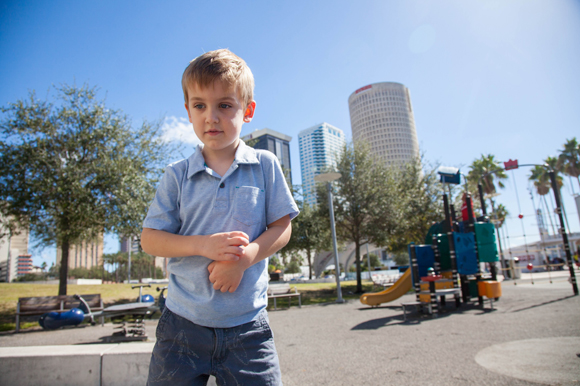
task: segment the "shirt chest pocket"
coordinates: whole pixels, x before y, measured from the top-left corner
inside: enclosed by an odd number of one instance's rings
[[[256,187],[248,186],[240,186],[235,189],[233,216],[234,219],[246,225],[253,225],[261,222],[264,216],[265,206],[265,196],[264,191]]]

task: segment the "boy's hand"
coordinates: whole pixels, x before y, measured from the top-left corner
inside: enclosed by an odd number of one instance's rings
[[[228,292],[233,293],[238,287],[242,279],[245,269],[241,261],[213,261],[208,267],[209,274],[209,279],[212,284],[214,289],[223,292]]]
[[[203,256],[216,261],[237,261],[245,253],[243,248],[249,244],[249,238],[246,233],[238,231],[231,232],[218,233],[204,237],[206,237],[203,247]]]

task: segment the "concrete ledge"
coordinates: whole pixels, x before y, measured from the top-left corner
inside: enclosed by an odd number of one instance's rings
[[[0,385],[24,385],[35,384],[51,386],[78,385],[142,385],[146,383],[150,358],[154,343],[126,343],[122,344],[104,344],[60,346],[4,347],[0,347]]]
[[[150,361],[154,343],[135,343],[133,344],[120,344],[106,352],[102,357],[101,386],[126,385],[145,385],[147,381]]]

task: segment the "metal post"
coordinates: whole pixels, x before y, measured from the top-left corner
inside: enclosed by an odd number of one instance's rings
[[[556,211],[558,215],[560,222],[560,231],[563,240],[567,263],[569,267],[570,279],[573,289],[575,295],[579,294],[577,283],[574,270],[574,263],[571,254],[569,242],[562,213],[561,204],[559,193],[559,188],[557,184],[555,172],[550,169],[549,174],[551,180],[552,188],[553,189],[556,203]]]
[[[484,199],[483,188],[481,183],[479,183],[478,186],[478,190],[480,199],[482,214],[482,216],[486,216],[487,212],[486,211],[486,207]]]
[[[131,281],[131,259],[132,241],[132,237],[133,236],[129,237],[129,241],[128,258],[128,282],[130,285]]]
[[[327,182],[328,198],[329,202],[329,206],[331,225],[334,252],[335,262],[335,272],[337,287],[337,298],[336,303],[343,303],[344,301],[342,297],[340,282],[340,269],[338,257],[337,241],[336,239],[335,222],[333,208],[332,191],[331,182]]]
[[[420,284],[420,280],[418,268],[418,261],[416,255],[415,245],[411,244],[409,247],[410,261],[410,267],[412,276],[412,280],[415,292],[417,302],[420,302],[420,291],[421,293]]]
[[[456,257],[453,234],[453,226],[451,218],[448,198],[446,194],[444,194],[443,197],[445,216],[445,225],[444,229],[447,234],[449,243],[450,257],[452,272],[453,288],[458,288],[458,273]]]
[[[370,255],[369,250],[368,243],[366,243],[367,257],[367,262],[369,274],[369,278],[372,282],[373,281],[371,275],[371,270]]]

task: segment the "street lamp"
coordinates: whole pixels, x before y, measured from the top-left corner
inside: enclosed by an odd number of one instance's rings
[[[340,282],[340,269],[338,257],[337,243],[336,236],[334,215],[333,208],[332,191],[331,182],[336,180],[341,177],[341,173],[325,173],[314,176],[314,180],[317,182],[326,182],[327,186],[328,195],[331,226],[333,242],[334,253],[335,267],[335,273],[337,288],[337,303],[343,303],[344,301],[342,297]]]

